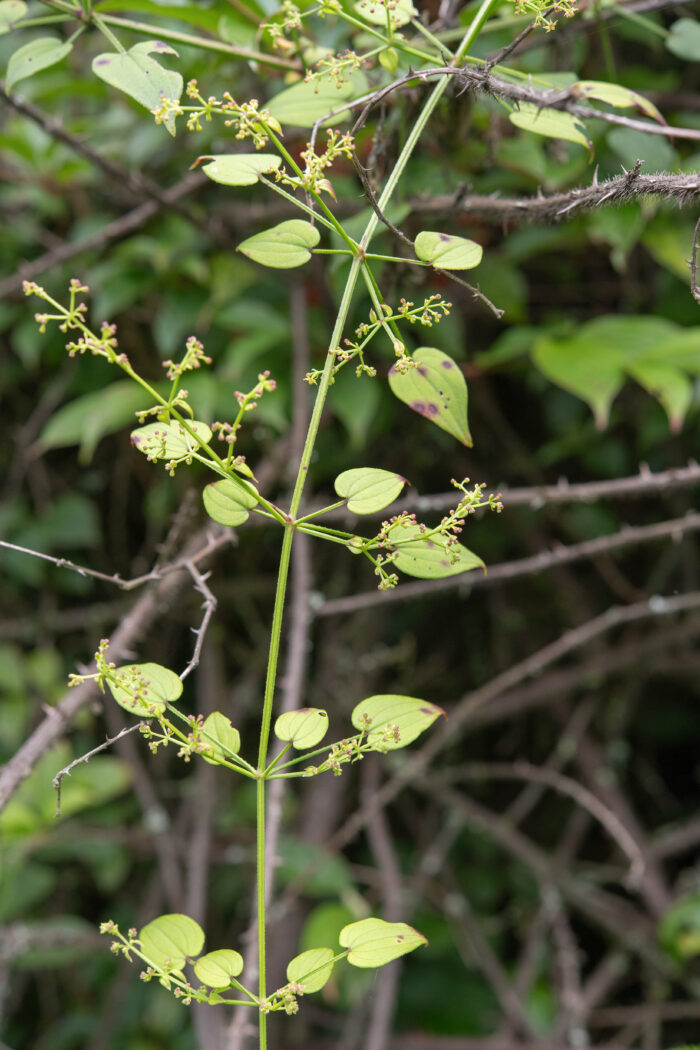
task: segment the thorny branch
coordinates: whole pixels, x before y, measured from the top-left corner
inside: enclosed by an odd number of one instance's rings
[[[206,633],[217,605],[217,600],[207,585],[207,581],[211,573],[201,574],[191,559],[183,563],[193,579],[195,588],[204,598],[203,607],[204,612],[202,620],[198,628],[192,629],[196,637],[196,642],[192,657],[179,677],[183,680],[198,666]]]
[[[54,776],[52,783],[57,795],[56,800],[56,818],[61,817],[61,798],[62,780],[64,776],[69,776],[73,768],[82,763],[87,763],[92,756],[110,747],[121,738],[141,728],[142,723],[136,723],[136,724],[123,728],[117,735],[104,741],[104,742],[71,762]]]
[[[700,176],[689,174],[643,174],[637,171],[632,179],[630,172],[599,182],[595,176],[591,185],[553,194],[539,194],[533,197],[505,198],[495,195],[486,196],[469,194],[462,191],[449,196],[435,196],[429,199],[412,201],[412,211],[425,214],[457,211],[481,218],[488,218],[507,223],[529,221],[541,223],[552,223],[604,205],[621,204],[646,196],[676,201],[680,208],[691,205],[700,199]]]

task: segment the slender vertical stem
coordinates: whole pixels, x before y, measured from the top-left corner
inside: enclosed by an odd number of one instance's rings
[[[360,251],[353,258],[329,343],[328,350],[304,444],[291,501],[289,515],[291,519],[285,528],[281,551],[273,615],[258,753],[257,812],[257,916],[259,967],[259,999],[266,998],[266,923],[265,776],[284,608],[295,525],[335,362],[335,350],[340,343],[354,293],[364,262],[363,255],[377,227],[379,217],[373,211],[360,242]],[[383,211],[390,200],[425,127],[447,86],[448,80],[444,79],[434,87],[405,143],[379,200],[379,210]],[[462,59],[477,36],[497,0],[484,0],[455,55],[457,61]],[[259,1050],[267,1050],[266,1014],[259,1012]]]

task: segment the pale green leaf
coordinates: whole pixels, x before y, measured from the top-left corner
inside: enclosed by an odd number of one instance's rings
[[[602,429],[607,425],[611,404],[624,382],[624,372],[617,357],[610,354],[608,345],[588,340],[582,334],[570,340],[556,340],[545,336],[536,342],[532,354],[535,364],[550,380],[584,400],[592,410],[598,428]]]
[[[426,538],[419,525],[396,524],[391,530],[389,537],[391,545],[396,545],[397,556],[393,563],[396,568],[408,575],[419,578],[430,579],[445,578],[478,568],[485,569],[484,561],[460,543],[448,546],[444,538],[437,535]]]
[[[700,61],[700,22],[691,18],[681,18],[672,24],[665,42],[668,50],[678,57],[687,61],[694,62]]]
[[[0,0],[0,36],[12,30],[15,24],[21,20],[27,12],[27,6],[24,0]]]
[[[172,971],[181,969],[189,958],[199,955],[204,943],[204,934],[198,923],[186,915],[176,913],[163,915],[153,920],[141,929],[139,936],[142,952],[157,969]]]
[[[359,968],[375,968],[386,964],[427,943],[427,938],[405,923],[391,923],[375,918],[369,918],[350,924],[342,929],[339,938],[341,946],[349,949],[347,957],[349,963]]]
[[[202,445],[211,441],[212,433],[208,425],[200,421],[188,421],[188,425],[197,435],[197,441],[177,420],[167,423],[161,422],[148,424],[131,432],[131,443],[151,460],[179,461],[187,458]]]
[[[367,82],[363,73],[355,73],[339,85],[327,79],[312,82],[302,81],[274,96],[267,104],[268,112],[283,125],[289,124],[309,129],[321,118],[342,106],[343,102],[359,97],[366,92]],[[349,111],[345,110],[328,119],[327,124],[337,125],[349,118]]]
[[[304,993],[313,993],[323,988],[331,976],[334,964],[334,954],[332,950],[327,948],[309,949],[295,957],[289,962],[286,972],[287,980],[302,985]]]
[[[138,717],[150,717],[157,716],[165,710],[166,704],[174,702],[181,696],[183,687],[180,678],[173,671],[154,663],[147,663],[122,666],[115,671],[116,682],[108,681],[107,683],[116,702],[128,711]]]
[[[223,154],[198,159],[210,161],[202,166],[202,171],[215,182],[225,185],[234,186],[248,186],[257,183],[260,175],[270,172],[279,167],[281,160],[279,156],[271,154]]]
[[[48,421],[37,442],[37,447],[44,450],[80,444],[79,459],[84,463],[89,462],[96,447],[101,438],[133,423],[135,412],[143,406],[143,393],[130,379],[113,383],[106,387],[80,396],[57,410]]]
[[[183,86],[183,79],[180,73],[166,69],[153,57],[152,53],[177,55],[176,51],[162,41],[153,40],[138,43],[125,53],[102,53],[93,58],[92,67],[93,73],[110,85],[130,96],[150,111],[157,109],[164,98],[179,101]],[[164,125],[171,134],[175,135],[175,117],[171,115]]]
[[[35,73],[50,67],[59,62],[71,52],[73,45],[54,37],[37,38],[26,44],[13,53],[8,62],[5,82],[6,90],[11,91],[16,83],[31,76]]]
[[[247,239],[239,245],[237,250],[256,262],[268,267],[283,269],[292,268],[302,265],[311,258],[310,248],[318,244],[320,237],[319,230],[307,221],[292,219],[281,223]]]
[[[216,990],[223,990],[231,987],[232,979],[236,977],[243,971],[243,958],[237,951],[230,949],[221,949],[209,953],[199,958],[194,965],[194,973],[202,983]]]
[[[334,487],[337,494],[347,499],[347,506],[350,511],[357,514],[369,514],[383,509],[391,504],[398,496],[406,483],[406,479],[396,473],[376,468],[355,468],[345,471],[336,477]]]
[[[232,754],[238,754],[241,743],[239,731],[232,726],[231,721],[224,715],[217,711],[209,715],[205,720],[202,727],[202,733],[204,741],[211,746],[211,757],[207,754],[202,754],[203,759],[211,764],[218,764],[214,759],[229,760]]]
[[[211,518],[221,524],[234,527],[242,524],[249,516],[249,510],[255,506],[258,501],[253,493],[249,492],[244,486],[235,479],[231,478],[212,483],[205,487],[202,495],[205,508]]]
[[[586,401],[593,410],[598,427],[606,426],[612,400],[624,384],[626,376],[634,378],[662,402],[674,429],[679,426],[689,404],[691,390],[683,372],[700,373],[700,331],[695,327],[685,328],[663,318],[642,316],[610,317],[599,318],[578,327],[571,337],[561,339],[545,338],[536,342],[533,352],[534,362],[551,380]]]
[[[479,265],[483,255],[483,248],[477,243],[468,239],[434,231],[422,231],[416,237],[414,246],[417,258],[427,262],[437,268],[451,270],[459,270],[470,269]]]
[[[473,446],[467,419],[468,398],[467,385],[461,370],[449,356],[434,348],[422,346],[413,353],[412,360],[418,363],[417,367],[411,367],[404,373],[400,373],[395,365],[391,368],[389,374],[389,386],[397,398],[444,430],[451,434],[466,446]]]
[[[518,109],[509,114],[509,119],[516,127],[548,137],[570,141],[582,145],[591,152],[592,145],[583,132],[584,126],[579,120],[569,113],[547,108],[541,108],[531,103],[521,102]]]
[[[303,750],[313,747],[323,739],[328,729],[328,716],[325,710],[313,708],[304,708],[284,713],[278,717],[274,726],[274,732],[277,738],[285,742],[290,742],[295,749]]]
[[[404,747],[413,742],[420,735],[441,715],[445,715],[443,709],[427,701],[412,697],[397,695],[374,695],[360,702],[352,711],[351,719],[354,727],[359,730],[368,730],[367,742],[381,751],[396,750]]]
[[[652,360],[646,359],[627,366],[629,374],[653,396],[657,398],[666,412],[672,431],[677,432],[681,429],[683,420],[692,401],[693,388],[691,382],[682,371],[670,364],[666,364],[663,360]]]
[[[601,101],[616,108],[637,108],[660,123],[665,124],[666,122],[658,109],[653,103],[637,92],[617,84],[587,80],[588,81],[577,81],[572,87],[571,93],[575,96]]]
[[[354,6],[354,11],[370,24],[381,26],[386,28],[388,23],[387,14],[388,13],[392,29],[396,29],[409,23],[418,13],[410,0],[360,0]]]

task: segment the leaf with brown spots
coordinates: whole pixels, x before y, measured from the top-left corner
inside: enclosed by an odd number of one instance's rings
[[[353,726],[358,730],[367,729],[367,743],[381,752],[403,748],[413,742],[441,716],[445,715],[444,710],[436,705],[418,698],[400,695],[387,694],[372,696],[362,701],[353,709],[351,717]]]
[[[469,447],[473,444],[468,425],[467,411],[468,407],[468,394],[466,381],[457,364],[447,355],[432,347],[421,347],[411,356],[417,367],[411,367],[404,373],[400,373],[395,365],[389,372],[389,386],[397,398]]]
[[[413,928],[404,923],[390,923],[377,918],[367,918],[343,927],[339,936],[341,946],[348,949],[347,959],[351,965],[362,968],[374,968],[384,965],[422,945],[427,944],[427,939]]]
[[[391,545],[395,547],[397,554],[394,564],[397,569],[406,574],[417,578],[428,579],[436,579],[445,578],[477,568],[485,569],[484,563],[480,557],[459,543],[448,545],[444,537],[436,535],[426,538],[419,525],[407,525],[398,523],[391,529],[389,538]]]

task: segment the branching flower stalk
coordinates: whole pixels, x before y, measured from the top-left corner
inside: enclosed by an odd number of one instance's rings
[[[339,773],[371,750],[382,753],[407,745],[442,713],[434,704],[406,697],[370,697],[355,708],[351,716],[357,734],[318,748],[329,718],[317,708],[287,713],[276,720],[275,733],[287,746],[271,763],[269,750],[288,578],[295,533],[299,530],[368,557],[384,589],[397,585],[395,567],[402,567],[418,549],[440,559],[444,575],[483,564],[457,541],[466,517],[482,507],[501,509],[496,497],[483,498],[483,485],[468,491],[466,482],[454,483],[461,492],[456,508],[431,528],[404,514],[385,521],[376,537],[367,538],[318,524],[315,513],[298,516],[329,388],[340,365],[358,356],[360,372],[374,372],[362,357],[368,342],[383,329],[397,359],[392,371],[400,377],[429,374],[423,360],[410,358],[396,324],[401,320],[430,327],[449,312],[451,304],[433,294],[418,307],[403,298],[396,311],[386,303],[367,262],[371,241],[416,147],[450,80],[443,76],[432,89],[402,149],[359,241],[353,240],[322,198],[335,195],[325,172],[338,157],[351,157],[355,145],[351,136],[330,130],[325,151],[319,154],[311,144],[301,155],[303,169],[283,145],[281,124],[254,99],[240,104],[230,96],[203,98],[194,80],[186,87],[191,107],[163,97],[155,112],[156,123],[167,123],[188,112],[187,126],[197,129],[220,113],[239,139],[249,139],[256,151],[272,143],[285,165],[260,179],[342,238],[352,259],[322,368],[313,375],[316,394],[288,509],[282,510],[259,495],[243,457],[234,455],[237,433],[245,416],[275,384],[266,371],[248,393],[235,392],[239,410],[233,422],[216,422],[211,429],[194,418],[182,377],[209,362],[201,342],[191,337],[180,361],[167,360],[164,366],[172,387],[167,398],[134,370],[126,354],[118,349],[115,326],[105,324],[98,334],[85,323],[86,305],[77,297],[89,289],[77,280],[71,282],[69,305],[65,308],[36,284],[26,283],[25,293],[38,295],[53,311],[36,315],[42,331],[51,321],[78,337],[67,345],[70,355],[90,353],[118,366],[148,394],[154,405],[139,413],[140,421],[156,419],[133,433],[132,441],[149,459],[163,461],[171,474],[180,463],[202,462],[221,479],[204,490],[205,508],[223,524],[241,524],[251,511],[276,521],[283,529],[272,617],[256,764],[239,755],[240,737],[226,717],[217,712],[205,719],[181,714],[174,705],[182,691],[181,676],[158,665],[143,664],[117,668],[107,660],[107,641],[97,650],[95,675],[73,675],[73,685],[92,677],[103,691],[106,685],[119,704],[146,721],[141,729],[152,751],[175,744],[185,762],[195,755],[256,781],[256,864],[258,983],[255,995],[236,980],[244,964],[237,952],[227,949],[197,959],[194,972],[212,991],[194,987],[181,968],[201,951],[204,933],[187,916],[164,916],[125,937],[109,922],[103,930],[116,935],[113,950],[146,962],[145,981],[155,978],[186,1002],[249,1004],[259,1009],[259,1050],[267,1050],[267,1013],[282,1010],[295,1013],[299,996],[344,955],[357,965],[379,965],[418,946],[425,938],[409,927],[367,918],[341,931],[342,954],[320,948],[321,958],[291,960],[287,985],[269,994],[266,975],[266,784],[271,779]],[[407,479],[377,469],[346,471],[336,479],[336,490],[350,509],[361,514],[368,501],[379,510],[397,496]],[[355,343],[343,339],[360,278],[373,306],[368,320],[357,329]],[[483,0],[452,61],[463,63],[497,0]],[[419,409],[429,416],[446,412],[444,426],[469,445],[464,387],[464,420],[453,421],[448,395],[443,405],[419,402]],[[439,266],[431,252],[440,248],[440,235],[427,234],[428,240],[416,245],[417,264]],[[384,939],[389,926],[392,946],[379,963],[366,960],[367,944],[376,945],[378,926]],[[283,14],[290,32],[295,30],[299,12],[289,3]],[[387,7],[387,43],[401,44]],[[455,363],[437,351],[446,383]],[[164,954],[159,944],[166,926],[169,941],[180,948]],[[211,445],[214,434],[229,447],[224,458]],[[300,190],[309,196],[318,213],[291,195]],[[302,757],[288,758],[289,746],[307,751]],[[462,239],[458,251],[482,249]],[[221,984],[210,972],[220,966],[224,971]],[[336,12],[336,4],[325,3],[322,13]],[[232,989],[238,998],[225,998],[220,989]],[[382,490],[379,504],[371,494],[375,486]],[[217,516],[223,499],[226,516]]]

